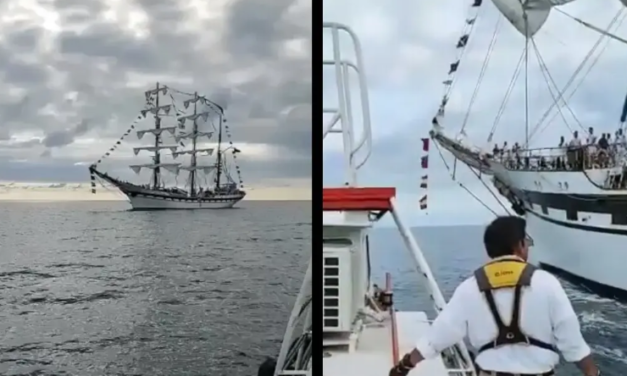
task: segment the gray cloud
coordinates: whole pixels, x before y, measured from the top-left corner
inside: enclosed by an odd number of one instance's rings
[[[73,166],[77,162],[85,162],[80,140],[92,139],[99,140],[89,147],[91,154],[98,148],[103,154],[128,127],[144,104],[143,92],[157,81],[186,92],[197,91],[225,104],[234,144],[266,144],[276,159],[246,157],[246,147],[241,147],[242,173],[259,180],[268,177],[307,177],[311,169],[311,111],[301,110],[287,117],[280,114],[285,107],[311,103],[311,5],[301,0],[281,0],[269,2],[260,0],[214,1],[194,6],[183,0],[138,0],[125,2],[58,0],[45,11],[57,13],[58,21],[47,24],[27,10],[15,10],[25,21],[2,25],[3,39],[0,43],[0,60],[4,74],[0,80],[3,90],[0,94],[0,158],[4,161],[0,171],[10,180],[40,180],[53,169],[56,180],[81,180],[78,175],[86,176],[83,166]],[[129,161],[111,159],[103,168],[118,169]],[[122,146],[118,152],[132,158],[131,146]],[[291,47],[303,40],[300,51]]]
[[[56,147],[60,147],[72,144],[74,142],[75,138],[83,135],[89,131],[89,124],[87,120],[83,120],[78,124],[74,127],[66,130],[53,131],[47,134],[41,143],[49,148]],[[50,156],[50,153],[46,154]]]

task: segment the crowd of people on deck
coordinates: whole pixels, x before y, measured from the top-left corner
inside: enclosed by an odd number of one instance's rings
[[[492,153],[494,158],[503,161],[508,168],[517,169],[550,170],[576,170],[613,167],[627,155],[627,138],[622,129],[618,129],[613,136],[609,133],[602,133],[599,138],[594,132],[594,128],[590,127],[586,139],[581,139],[578,131],[574,131],[571,138],[567,143],[565,138],[561,136],[558,146],[553,148],[531,149],[523,149],[517,141],[510,147],[506,141],[501,147],[495,144]]]

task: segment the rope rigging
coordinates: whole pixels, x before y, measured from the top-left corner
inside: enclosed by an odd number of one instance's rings
[[[543,131],[559,116],[569,130],[573,131],[563,110],[565,108],[577,125],[586,133],[588,132],[567,101],[575,94],[596,64],[607,47],[611,39],[617,40],[627,44],[626,40],[611,34],[612,29],[617,29],[627,17],[622,7],[614,17],[604,31],[567,14],[559,9],[556,10],[579,23],[601,33],[598,39],[572,74],[564,86],[560,89],[549,69],[533,37],[529,35],[526,11],[523,17],[525,24],[525,45],[508,86],[489,133],[487,140],[491,143],[524,65],[525,78],[524,85],[525,148],[528,148],[532,138]],[[552,100],[550,107],[544,112],[536,124],[530,130],[530,99],[534,99],[529,86],[529,52],[533,52]],[[462,121],[460,134],[465,135],[465,129],[468,124],[471,111],[476,100],[487,70],[488,65],[495,46],[501,21],[499,17],[479,73],[478,78]],[[464,34],[458,43],[457,48],[463,43],[462,48],[456,61],[450,65],[449,79],[444,81],[445,91],[438,111],[431,123],[435,126],[439,125],[438,119],[444,116],[446,106],[450,98],[452,89],[457,81],[456,73],[468,43],[470,32]],[[475,200],[497,217],[499,214],[461,182],[457,181],[455,177],[457,158],[452,162],[452,168],[446,160],[438,142],[435,142],[438,153],[453,180]],[[506,213],[511,213],[481,176],[481,172],[474,169],[467,164],[469,169],[488,191]],[[518,210],[516,200],[510,199],[513,209],[519,214],[523,214]],[[624,105],[622,121],[624,122],[627,114],[627,98]],[[589,200],[575,195],[565,194],[579,200]],[[475,19],[473,19],[469,30],[472,31]],[[539,178],[546,180],[543,176]]]
[[[495,47],[498,36],[502,22],[502,18],[499,17],[492,35],[492,37],[485,56],[483,62],[476,85],[470,100],[462,125],[460,133],[463,133],[469,119],[472,107],[477,97],[486,72],[490,61],[490,58]]]
[[[593,56],[602,43],[604,44],[600,51],[589,66],[575,87],[565,99],[567,101],[571,99],[581,86],[585,80],[585,79],[592,70],[609,44],[610,39],[602,33],[597,40],[561,90],[562,93],[566,92],[578,77],[579,74],[588,62]],[[558,102],[554,101],[542,116],[532,131],[530,138],[543,132],[554,120],[556,116],[561,115],[557,112],[551,112],[557,106],[559,107]],[[621,8],[607,26],[606,30],[618,29],[624,21],[627,15]],[[550,116],[548,115],[552,115],[550,119],[545,123],[543,128],[540,128]]]
[[[523,49],[507,89],[496,116],[492,127],[488,136],[487,142],[491,143],[495,132],[498,125],[505,111],[505,109],[509,101],[509,99],[517,81],[521,71],[524,59],[525,54],[525,50]]]
[[[450,94],[455,86],[457,79],[456,71],[458,71],[460,63],[465,53],[470,41],[470,37],[474,28],[477,19],[480,13],[483,0],[474,0],[470,7],[462,30],[462,34],[456,45],[457,54],[454,62],[449,65],[448,78],[442,82],[444,90],[438,110],[432,121],[433,126],[438,124],[438,117],[444,117],[445,109],[450,97]]]
[[[529,85],[528,77],[529,77],[528,71],[529,61],[529,41],[530,39],[528,25],[528,16],[526,11],[523,11],[523,15],[525,28],[525,37],[524,60],[524,72],[525,78],[524,89],[525,107],[524,105],[525,121],[525,142],[528,143],[529,135],[529,93],[528,89]]]
[[[554,97],[554,101],[562,100],[564,106],[568,111],[581,129],[587,131],[577,117],[572,109],[567,102],[563,97],[563,92],[559,91],[559,89],[548,68],[534,40],[532,39],[533,46],[536,53],[536,57],[543,73],[548,80],[545,80],[549,89],[549,92],[553,95],[551,88],[551,84],[556,89],[558,96],[556,100]]]
[[[200,96],[196,93],[189,93],[172,88],[164,85],[155,92],[151,89],[145,93],[146,99],[145,106],[134,119],[127,130],[123,134],[97,161],[91,164],[90,171],[112,155],[122,144],[122,143],[137,127],[140,122],[145,119],[149,111],[160,118],[165,117],[171,117],[176,118],[177,122],[176,128],[170,130],[176,141],[181,147],[185,147],[184,143],[177,136],[184,134],[185,124],[185,112],[177,106],[177,102],[172,93],[194,98],[182,101],[186,110],[190,104],[200,100],[202,104],[209,106],[214,113],[223,113],[223,109],[215,103],[209,100],[204,96]],[[233,143],[230,129],[225,118],[220,115],[220,121],[227,139],[229,146],[223,151],[230,150],[232,155],[235,166],[240,188],[244,188],[243,182],[240,169],[237,163],[237,154],[241,152]],[[159,95],[159,91],[170,96],[171,103],[167,105],[159,107],[155,107],[155,95]],[[96,193],[96,177],[91,171],[90,176],[92,193]],[[206,121],[208,117],[208,111],[202,118]],[[172,108],[174,110],[174,114],[169,113]],[[139,131],[138,138],[143,136]],[[175,134],[177,130],[182,133]],[[178,181],[175,176],[176,183],[178,186]],[[215,131],[215,126],[212,125]]]
[[[489,211],[493,214],[498,217],[500,215],[495,211],[488,205],[471,191],[462,183],[458,181],[453,179],[459,186],[463,189],[472,197]],[[447,170],[453,178],[453,173],[442,152],[440,146],[436,141],[435,145],[439,155],[443,162]],[[479,176],[479,179],[501,206],[505,210],[508,215],[510,214],[506,207],[500,202],[497,197],[487,186],[483,180]],[[477,175],[475,171],[471,169],[472,172]]]

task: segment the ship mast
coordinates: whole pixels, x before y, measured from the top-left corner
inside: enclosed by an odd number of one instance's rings
[[[217,160],[216,185],[216,190],[218,190],[220,186],[220,180],[222,172],[222,157],[221,144],[222,140],[223,120],[223,114],[221,113],[219,117],[219,124],[218,143],[217,150],[218,148]]]
[[[158,131],[154,133],[155,137],[155,148],[154,155],[153,159],[156,166],[153,171],[153,188],[158,190],[160,179],[160,169],[159,165],[161,160],[159,145],[160,147],[161,139],[160,134]],[[157,81],[156,86],[156,101],[155,105],[157,109],[154,114],[155,120],[155,129],[161,129],[161,119],[158,112],[159,104],[159,84]]]
[[[197,150],[197,138],[198,134],[197,113],[197,108],[198,94],[196,91],[194,94],[194,116],[193,120],[192,141],[192,145],[191,160],[190,167],[191,165],[190,174],[190,196],[195,196],[196,192],[195,188],[196,182]]]

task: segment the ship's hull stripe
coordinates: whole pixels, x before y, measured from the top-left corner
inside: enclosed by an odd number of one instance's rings
[[[528,210],[527,211],[528,214],[533,215],[545,221],[561,226],[574,229],[591,232],[600,233],[619,235],[627,236],[627,229],[604,227],[591,226],[575,222],[569,222],[557,220],[551,218],[546,216],[540,215],[532,211]]]
[[[546,193],[535,191],[523,191],[519,193],[526,202],[552,209],[580,212],[604,214],[623,215],[627,216],[627,195],[589,195],[577,194],[555,193]]]

